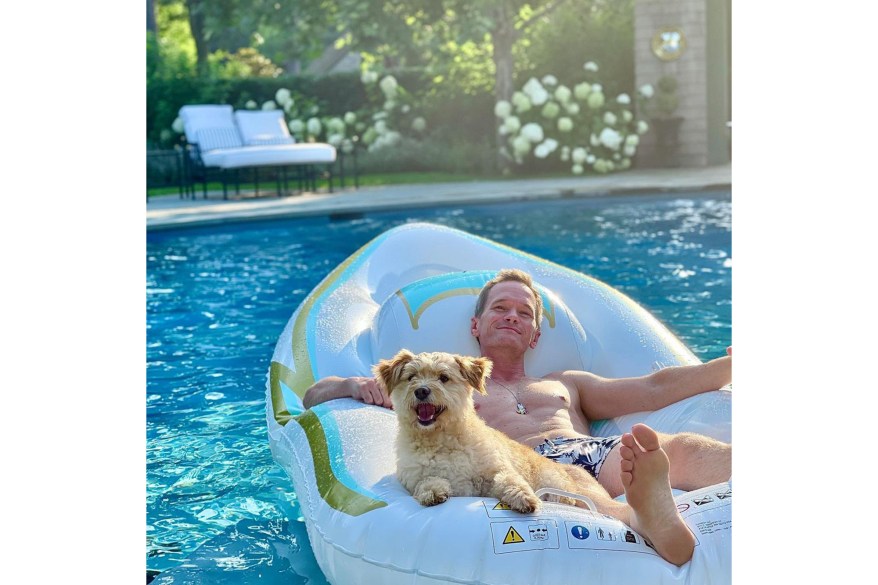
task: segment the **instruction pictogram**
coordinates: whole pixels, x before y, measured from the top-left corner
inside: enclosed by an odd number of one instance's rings
[[[543,524],[538,524],[534,525],[529,525],[528,528],[529,533],[529,537],[531,541],[545,541],[549,538],[547,525]]]
[[[511,510],[510,506],[502,502],[499,502],[491,509],[496,510]]]
[[[558,549],[560,545],[559,540],[559,534],[557,524],[552,519],[537,522],[530,520],[507,522],[491,522],[491,534],[493,542],[493,547],[495,554],[518,553],[524,551],[530,551],[548,549]]]
[[[503,544],[521,543],[525,542],[521,536],[516,530],[511,525],[503,541]]]
[[[585,526],[577,525],[571,528],[571,534],[576,538],[580,540],[584,540],[588,538],[590,533],[588,529]]]
[[[714,501],[709,495],[706,495],[705,497],[699,498],[694,499],[694,503],[699,506],[704,505],[710,503]]]

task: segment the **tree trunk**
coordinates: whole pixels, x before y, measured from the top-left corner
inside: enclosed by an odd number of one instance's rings
[[[196,46],[197,68],[199,75],[206,75],[208,69],[207,57],[208,53],[207,42],[205,36],[205,16],[204,12],[205,8],[201,0],[186,0],[189,17],[189,21],[191,33]]]
[[[512,50],[517,35],[513,25],[513,19],[506,10],[500,7],[495,16],[495,26],[492,32],[493,58],[495,69],[495,103],[502,100],[510,101],[513,94],[513,78],[514,62]],[[499,129],[502,122],[497,118],[496,143],[497,147],[496,162],[498,171],[505,174],[511,167],[510,157],[503,155],[501,151],[506,145],[506,136],[500,134]]]
[[[147,0],[147,31],[157,34],[157,27],[154,0]]]

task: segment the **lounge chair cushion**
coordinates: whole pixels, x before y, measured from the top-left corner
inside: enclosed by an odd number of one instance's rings
[[[299,143],[295,144],[259,146],[248,146],[237,148],[216,150],[202,153],[203,160],[205,165],[219,167],[225,169],[265,166],[282,166],[304,164],[325,164],[334,162],[336,158],[336,149],[330,145],[321,143]]]
[[[210,128],[214,129],[225,128],[237,132],[232,106],[226,105],[186,105],[181,108],[179,112],[180,117],[183,122],[187,141],[191,143],[198,143],[197,134],[199,130]]]
[[[203,154],[218,149],[230,149],[242,147],[243,145],[241,138],[238,132],[235,128],[201,128],[196,133],[196,141]]]
[[[188,142],[199,145],[202,161],[206,166],[227,169],[264,166],[286,166],[306,164],[327,164],[336,161],[336,150],[332,145],[321,143],[309,143],[295,144],[284,121],[283,111],[234,111],[229,105],[189,105],[180,109]]]
[[[238,110],[233,113],[244,144],[248,146],[286,144],[292,144],[296,141],[290,134],[282,111],[278,110],[258,111]]]

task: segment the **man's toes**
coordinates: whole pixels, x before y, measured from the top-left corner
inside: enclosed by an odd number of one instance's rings
[[[633,480],[633,474],[629,472],[623,470],[620,474],[620,479],[622,483],[624,488],[628,489],[631,485]]]
[[[632,448],[621,444],[619,453],[623,461],[628,460],[633,460],[636,455],[636,451]]]
[[[625,472],[629,472],[633,471],[634,467],[634,461],[627,459],[622,459],[620,462],[620,467],[621,471]]]
[[[644,424],[639,423],[632,426],[632,433],[637,442],[645,451],[653,451],[659,449],[660,445],[657,433],[650,427]]]
[[[631,433],[624,433],[621,437],[621,441],[622,445],[632,449],[635,448],[636,444],[634,437]]]

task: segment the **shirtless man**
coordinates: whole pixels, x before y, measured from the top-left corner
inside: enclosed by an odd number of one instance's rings
[[[629,413],[657,409],[696,394],[720,388],[731,382],[731,357],[722,357],[700,365],[672,367],[638,378],[606,379],[587,372],[572,370],[552,373],[542,378],[528,377],[524,370],[524,354],[538,344],[543,303],[528,274],[517,270],[503,270],[482,289],[471,324],[471,333],[478,341],[482,355],[491,359],[494,365],[485,396],[475,395],[476,408],[485,422],[516,440],[535,448],[540,454],[560,462],[580,465],[598,481],[582,488],[601,511],[624,521],[649,539],[663,558],[680,566],[691,558],[695,540],[673,502],[671,487],[689,491],[729,480],[731,473],[731,446],[707,437],[688,433],[665,435],[639,423],[619,438],[590,438],[589,420],[611,418]],[[390,408],[390,401],[373,378],[329,378],[322,379],[307,391],[303,401],[306,408],[334,398],[349,397]],[[625,492],[627,505],[612,499]]]

